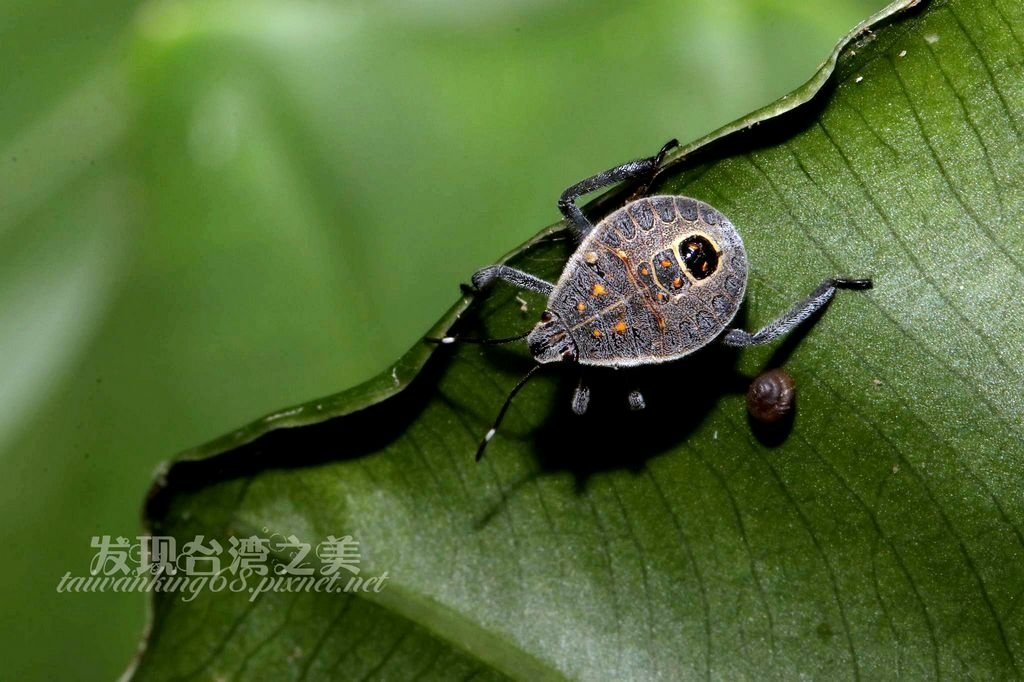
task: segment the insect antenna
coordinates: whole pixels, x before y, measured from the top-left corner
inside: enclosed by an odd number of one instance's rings
[[[481,441],[475,455],[475,459],[478,463],[482,458],[485,448],[495,434],[501,423],[515,396],[525,385],[544,365],[539,363],[527,372],[512,389],[499,411],[495,420],[492,426]]]
[[[498,345],[510,343],[523,340],[531,333],[532,329],[514,336],[498,338],[479,338],[455,336],[433,337],[425,337],[425,341],[438,344],[445,345],[456,343],[467,343],[483,345]]]

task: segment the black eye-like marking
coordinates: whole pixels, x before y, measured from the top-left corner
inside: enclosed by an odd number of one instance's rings
[[[719,255],[712,243],[705,237],[700,235],[694,235],[683,240],[679,245],[679,253],[688,272],[697,280],[701,280],[710,276],[718,269],[719,261]]]

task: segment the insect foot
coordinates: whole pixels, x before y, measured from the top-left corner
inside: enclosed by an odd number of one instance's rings
[[[629,408],[634,411],[642,410],[646,408],[646,403],[642,393],[638,390],[632,390],[628,396],[628,400]]]
[[[573,394],[571,406],[573,412],[577,415],[581,416],[585,414],[589,406],[590,396],[590,389],[581,379]]]

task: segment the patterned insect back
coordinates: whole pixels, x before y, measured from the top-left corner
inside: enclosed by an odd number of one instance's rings
[[[670,361],[688,354],[711,342],[731,321],[743,300],[747,279],[747,261],[741,238],[730,222],[710,205],[687,197],[655,196],[634,201],[606,217],[589,233],[568,263],[550,298],[549,308],[559,316],[577,343],[580,364],[626,366]]]

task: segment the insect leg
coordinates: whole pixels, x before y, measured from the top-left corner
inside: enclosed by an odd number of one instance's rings
[[[585,414],[589,406],[590,394],[590,388],[584,383],[582,375],[572,397],[571,407],[574,413],[581,416]]]
[[[502,279],[519,288],[539,293],[548,296],[553,291],[554,285],[533,275],[505,265],[491,265],[478,270],[472,277],[472,283],[475,289],[480,290],[487,286],[495,279]]]
[[[754,333],[738,329],[729,329],[723,338],[724,345],[742,347],[764,344],[788,333],[826,305],[831,299],[837,289],[870,289],[872,285],[871,279],[851,279],[837,278],[826,280],[805,299],[779,318]]]
[[[646,403],[642,393],[638,390],[632,390],[628,396],[628,403],[631,410],[636,411],[642,410],[646,408]]]
[[[553,291],[554,285],[533,275],[505,265],[493,265],[478,270],[472,277],[473,286],[476,291],[485,287],[495,279],[502,279],[520,288],[547,295]],[[521,340],[527,337],[532,330],[528,330],[515,336],[491,339],[480,339],[459,337],[448,335],[441,337],[426,337],[425,341],[442,344],[451,344],[457,342],[487,345],[497,345]]]
[[[657,170],[668,151],[678,146],[678,141],[674,139],[667,142],[655,156],[628,162],[581,181],[565,190],[558,201],[558,207],[578,239],[582,240],[593,226],[574,201],[586,194],[622,181],[651,174]]]

